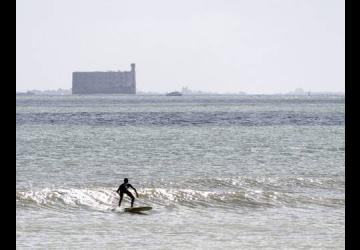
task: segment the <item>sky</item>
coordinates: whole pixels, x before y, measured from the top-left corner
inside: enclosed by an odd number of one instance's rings
[[[71,89],[73,71],[129,71],[131,62],[136,64],[137,89],[142,91],[165,92],[180,90],[184,86],[190,89],[224,93],[244,92],[258,94],[283,93],[299,88],[309,91],[322,91],[345,92],[345,0],[150,0],[16,0],[16,91],[59,89]]]

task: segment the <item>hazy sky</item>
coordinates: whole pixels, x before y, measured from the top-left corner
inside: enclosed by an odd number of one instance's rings
[[[313,91],[345,91],[345,4],[343,0],[164,0],[16,0],[16,65],[17,91],[36,89],[46,89],[71,88],[72,71],[103,71],[114,70],[129,71],[131,63],[136,63],[137,90],[164,92],[178,90],[184,85],[191,89],[224,92],[270,93],[291,91],[297,88]]]

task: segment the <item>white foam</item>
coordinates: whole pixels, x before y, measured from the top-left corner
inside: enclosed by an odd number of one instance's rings
[[[117,202],[116,195],[113,191],[106,188],[86,189],[67,188],[51,189],[48,188],[38,191],[17,192],[17,197],[21,200],[31,201],[36,203],[40,205],[45,205],[50,206],[54,205],[60,201],[67,205],[74,206],[87,206],[99,210],[108,210],[114,207]]]

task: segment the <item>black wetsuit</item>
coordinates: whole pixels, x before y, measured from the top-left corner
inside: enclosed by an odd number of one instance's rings
[[[132,207],[135,199],[135,198],[131,192],[127,190],[129,189],[127,188],[133,188],[131,184],[127,183],[124,183],[120,185],[117,191],[119,194],[120,195],[119,206],[121,205],[122,197],[123,199],[123,194],[126,193],[131,199],[131,205]]]

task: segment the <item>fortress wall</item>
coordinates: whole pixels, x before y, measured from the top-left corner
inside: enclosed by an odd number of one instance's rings
[[[118,72],[73,72],[72,85],[72,93],[75,94],[136,94],[135,72],[134,67],[136,66],[132,66],[132,71],[124,72],[116,71]]]

